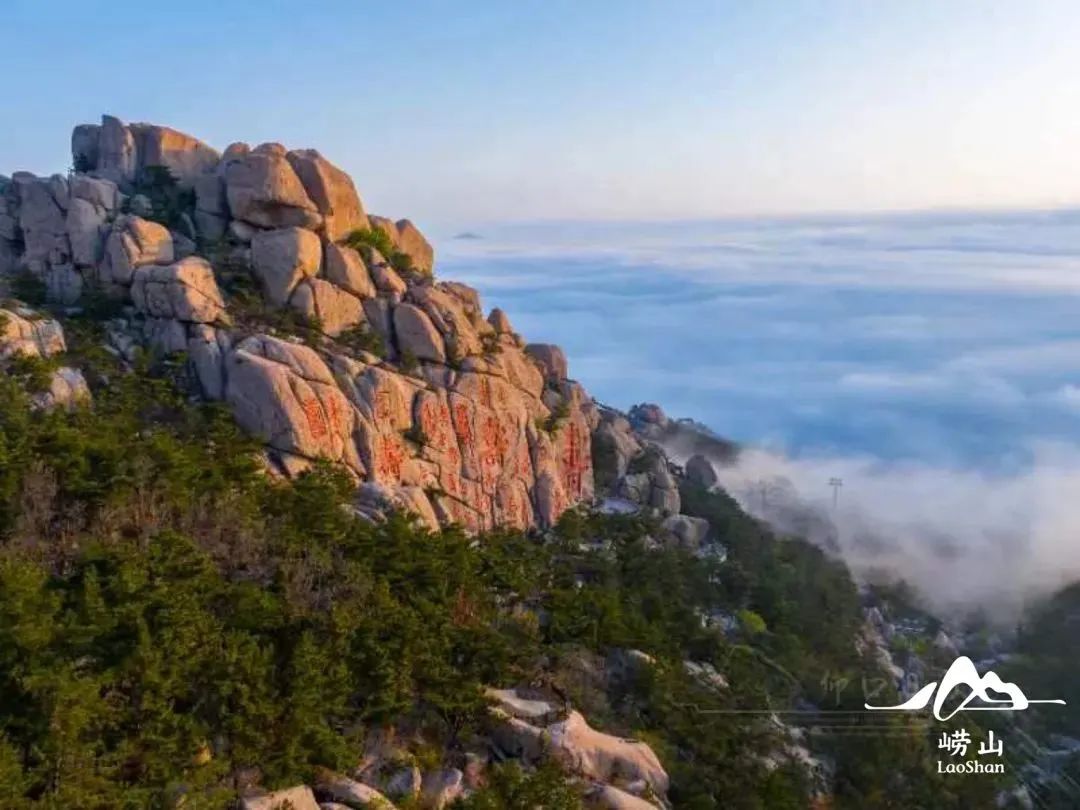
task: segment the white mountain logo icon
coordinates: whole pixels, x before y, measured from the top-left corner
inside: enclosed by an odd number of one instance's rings
[[[926,685],[904,703],[892,706],[874,706],[864,703],[865,709],[877,711],[918,711],[926,708],[936,690],[933,706],[934,716],[942,722],[962,711],[1002,711],[1025,710],[1030,704],[1045,703],[1065,704],[1064,700],[1056,699],[1032,700],[1015,684],[1002,681],[992,670],[982,677],[969,657],[961,656],[954,661],[940,683],[934,682]],[[971,690],[961,702],[947,714],[941,714],[944,705],[954,689],[964,684]],[[991,691],[1008,696],[1004,699],[989,696]],[[977,698],[985,705],[975,706],[968,705]]]

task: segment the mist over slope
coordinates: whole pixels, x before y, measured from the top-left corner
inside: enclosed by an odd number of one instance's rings
[[[1080,545],[1075,542],[1080,515],[1071,495],[1080,485],[1080,465],[1072,448],[1046,446],[1035,451],[1037,462],[1027,471],[1013,475],[994,476],[970,470],[960,471],[910,463],[884,463],[870,458],[794,459],[760,450],[744,451],[736,464],[718,469],[722,485],[736,496],[745,509],[787,531],[808,531],[811,538],[837,549],[862,578],[901,578],[911,583],[939,614],[959,618],[973,608],[1000,622],[1012,622],[1027,602],[1048,595],[1080,577]],[[827,481],[834,477],[844,480],[834,510]]]

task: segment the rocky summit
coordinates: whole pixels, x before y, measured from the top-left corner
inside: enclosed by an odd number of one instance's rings
[[[287,149],[279,144],[230,144],[223,152],[170,127],[121,121],[106,114],[99,124],[79,124],[72,133],[72,171],[43,178],[22,171],[0,179],[0,271],[9,278],[40,285],[51,302],[76,309],[97,295],[121,306],[109,325],[110,349],[132,361],[140,349],[160,355],[184,352],[204,398],[226,402],[241,426],[264,441],[268,468],[291,477],[323,459],[346,468],[357,482],[358,509],[375,520],[392,509],[407,509],[432,527],[457,523],[472,531],[551,526],[567,508],[594,497],[590,434],[600,423],[600,412],[580,385],[568,378],[567,360],[559,347],[526,343],[499,309],[485,317],[478,293],[466,285],[434,279],[434,250],[414,223],[368,214],[350,176],[313,149]]]

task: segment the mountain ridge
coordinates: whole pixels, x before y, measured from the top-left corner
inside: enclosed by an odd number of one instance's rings
[[[279,474],[296,475],[318,458],[340,463],[358,480],[361,507],[374,518],[392,508],[407,508],[432,527],[457,523],[471,530],[551,526],[568,507],[591,500],[594,490],[589,438],[599,419],[591,399],[568,375],[565,357],[559,347],[525,343],[498,309],[485,318],[477,292],[465,285],[433,279],[434,251],[410,220],[368,215],[350,177],[312,149],[287,150],[279,144],[232,144],[221,153],[190,135],[152,124],[126,124],[107,114],[100,124],[79,124],[72,132],[72,172],[43,178],[17,171],[4,185],[0,224],[0,271],[43,286],[48,302],[75,308],[89,295],[104,295],[119,308],[110,324],[110,344],[126,358],[140,347],[157,354],[186,353],[204,398],[226,402],[243,428],[266,441],[268,462]]]
[[[286,803],[313,810],[396,802],[405,807],[519,808],[822,807],[869,807],[883,784],[921,807],[947,789],[923,769],[931,750],[926,736],[823,739],[761,713],[762,707],[857,706],[832,686],[886,673],[888,691],[909,673],[894,664],[884,635],[869,635],[857,589],[844,563],[802,539],[775,534],[723,492],[709,457],[726,464],[740,449],[693,422],[673,420],[652,403],[621,411],[597,403],[573,379],[559,347],[525,342],[498,308],[485,316],[475,289],[433,277],[434,251],[413,223],[370,215],[348,177],[314,151],[234,144],[221,153],[176,130],[106,118],[73,133],[73,172],[0,181],[0,345],[0,782],[0,807],[200,806],[264,810]],[[999,788],[990,783],[961,788],[950,806],[988,806]]]

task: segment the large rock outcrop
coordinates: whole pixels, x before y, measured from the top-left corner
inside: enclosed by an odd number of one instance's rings
[[[376,297],[377,292],[369,271],[359,252],[330,242],[325,248],[325,267],[327,280],[349,293],[362,299]]]
[[[106,241],[104,259],[100,267],[100,278],[110,284],[131,285],[135,270],[146,265],[166,265],[171,263],[175,257],[172,237],[168,229],[160,224],[134,216],[123,216],[115,221]]]
[[[114,216],[120,205],[120,195],[117,185],[109,180],[93,178],[85,175],[75,175],[69,180],[70,200],[66,216],[66,227],[70,241],[72,262],[78,268],[93,268],[101,261],[107,224]]]
[[[331,798],[335,802],[343,803],[347,807],[366,807],[379,808],[383,810],[395,810],[395,805],[388,800],[381,792],[367,785],[341,775],[327,773],[319,781],[318,788],[321,793]]]
[[[288,476],[300,473],[320,458],[342,465],[357,478],[357,511],[374,519],[396,509],[412,512],[431,528],[456,522],[475,532],[496,527],[550,526],[567,509],[594,496],[590,437],[600,418],[592,401],[568,375],[565,357],[556,346],[529,346],[513,332],[505,313],[484,314],[478,293],[465,285],[433,280],[434,249],[411,221],[369,216],[351,179],[316,150],[289,150],[279,144],[231,144],[223,153],[176,129],[103,117],[101,123],[76,126],[71,139],[74,174],[41,178],[22,172],[0,180],[0,272],[31,273],[62,303],[75,306],[89,287],[99,287],[126,309],[107,324],[108,349],[126,362],[134,362],[141,347],[157,353],[185,352],[203,396],[225,401],[242,427],[264,440],[272,469]],[[11,345],[39,352],[48,330],[11,313]],[[386,258],[371,246],[348,247],[340,243],[351,231],[377,227],[389,236],[395,255]],[[308,345],[288,334],[294,324]]]
[[[242,799],[240,803],[241,810],[319,810],[319,806],[310,787],[304,786],[289,788]]]
[[[136,165],[140,169],[152,166],[160,166],[167,169],[181,186],[190,188],[201,175],[215,169],[220,160],[220,153],[193,137],[168,127],[145,124],[134,124],[129,128],[132,132],[137,156]]]
[[[170,319],[190,323],[228,322],[224,302],[217,285],[211,265],[202,258],[190,257],[168,266],[157,266],[141,267],[134,273],[131,295],[137,310],[151,317]]]
[[[549,701],[521,694],[518,690],[488,690],[486,695],[494,702],[491,710],[495,723],[493,741],[503,754],[532,762],[549,755],[566,773],[589,780],[595,787],[594,794],[605,795],[614,803],[623,793],[628,797],[624,806],[637,807],[633,796],[612,786],[633,787],[640,793],[663,798],[669,788],[669,776],[649,744],[608,734],[592,728],[580,712],[557,705]],[[652,803],[644,802],[644,807],[655,807]]]
[[[444,364],[447,358],[444,340],[442,336],[426,313],[411,303],[402,303],[394,309],[394,325],[399,343],[403,352],[408,352],[410,356],[418,360],[425,360]]]
[[[662,515],[672,515],[680,513],[681,500],[677,480],[672,472],[666,455],[658,447],[651,447],[634,459],[628,473],[619,478],[615,485],[615,494],[627,501],[647,507]]]
[[[264,439],[272,448],[311,458],[323,458],[344,463],[359,474],[364,471],[353,441],[354,418],[353,411],[322,358],[310,348],[267,336],[255,336],[242,341],[227,355],[225,396],[241,426]]]
[[[685,465],[685,475],[693,483],[706,489],[713,487],[718,483],[719,478],[713,465],[704,454],[695,454],[688,459]]]
[[[268,228],[300,227],[313,229],[322,224],[322,218],[288,159],[285,149],[279,144],[263,144],[227,166],[225,170],[226,196],[231,213],[234,218],[251,225]]]
[[[291,296],[290,305],[311,320],[317,320],[325,334],[336,337],[362,323],[365,317],[361,300],[349,292],[321,278],[309,278],[300,283]]]
[[[73,164],[76,171],[95,173],[118,184],[129,184],[135,181],[141,171],[149,167],[164,167],[183,187],[191,187],[197,177],[215,168],[221,158],[218,152],[196,138],[168,127],[139,123],[127,125],[114,116],[102,116],[102,125],[83,124],[75,127],[71,141]]]
[[[63,329],[57,321],[40,317],[35,311],[23,307],[14,307],[0,310],[0,360],[19,355],[40,358],[48,357],[65,351],[66,347]]]
[[[665,794],[669,784],[668,776],[652,749],[645,743],[612,736],[591,728],[579,712],[571,711],[565,720],[548,727],[547,731],[554,756],[559,759],[567,770],[603,782],[623,781],[628,782],[644,781],[654,793]]]
[[[325,159],[318,151],[309,149],[290,151],[286,157],[302,183],[307,194],[323,217],[326,237],[332,242],[338,241],[354,230],[369,227],[369,222],[352,180],[348,175]]]
[[[63,329],[56,320],[44,317],[39,313],[23,306],[13,306],[0,310],[0,374],[10,373],[12,363],[20,358],[32,358],[43,359],[62,354],[67,349]],[[67,366],[57,366],[48,370],[48,379],[31,397],[32,407],[43,410],[58,408],[71,409],[91,401],[91,395],[86,381],[80,369]]]
[[[276,306],[284,306],[301,281],[317,274],[322,263],[322,248],[318,235],[297,226],[258,232],[251,240],[252,269],[262,285],[264,295],[268,302]]]

